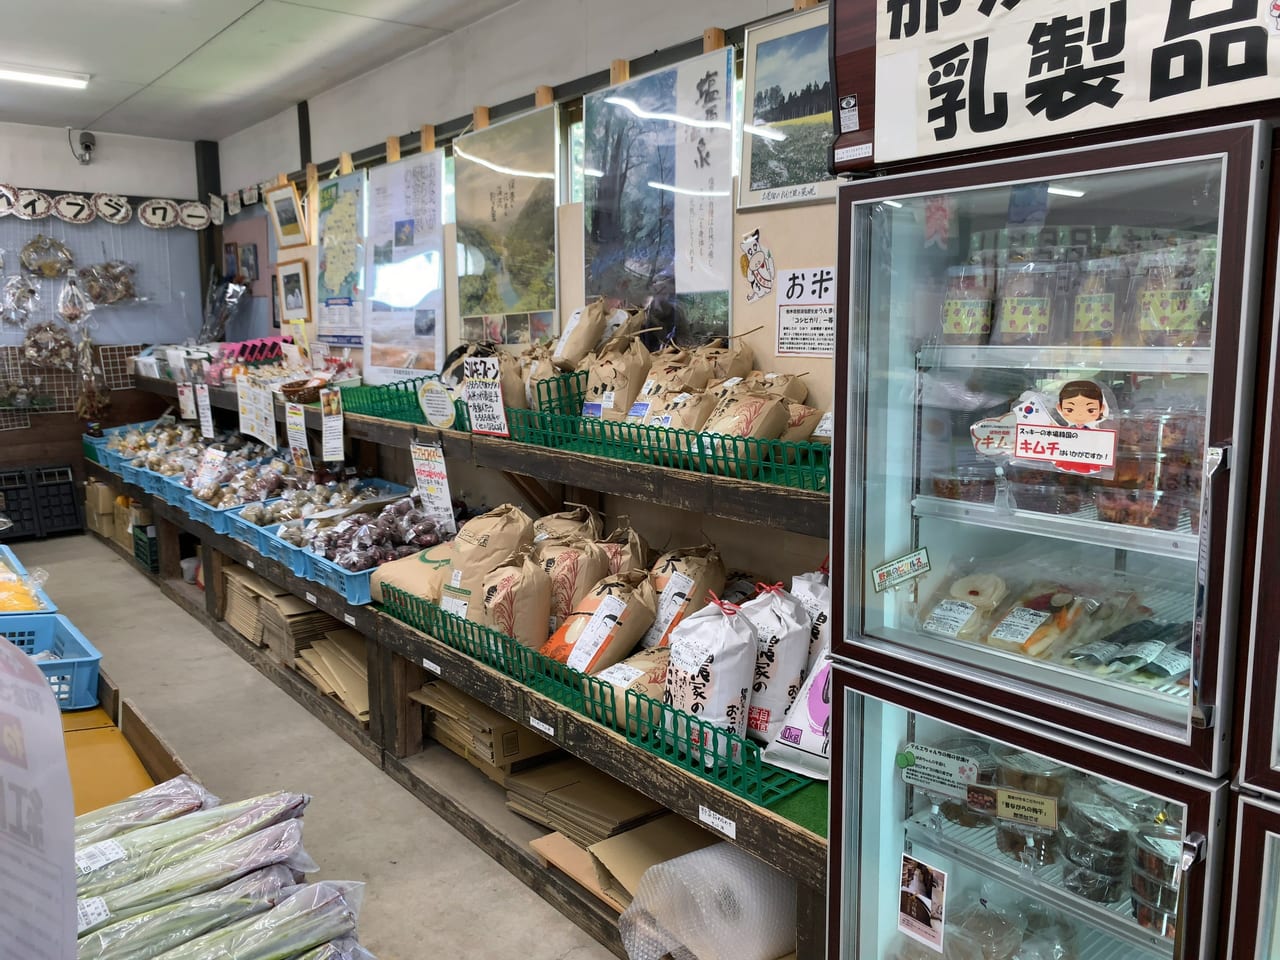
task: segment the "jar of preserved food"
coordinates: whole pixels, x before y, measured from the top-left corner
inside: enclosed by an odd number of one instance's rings
[[[992,308],[992,274],[989,268],[979,264],[970,264],[948,268],[947,283],[942,305],[942,338],[944,343],[966,345],[985,345],[990,339]]]
[[[1145,254],[1140,258],[1134,301],[1132,326],[1143,345],[1181,347],[1208,346],[1211,326],[1212,275],[1198,272],[1198,251],[1187,248],[1174,247]]]
[[[1002,272],[996,311],[995,328],[992,337],[993,342],[1008,345],[1043,345],[1051,343],[1054,326],[1054,303],[1056,291],[1056,269],[1053,263],[1010,260]]]
[[[1080,346],[1111,346],[1119,341],[1118,326],[1127,315],[1127,300],[1129,273],[1122,259],[1118,257],[1085,260],[1081,263],[1072,301],[1070,343]]]

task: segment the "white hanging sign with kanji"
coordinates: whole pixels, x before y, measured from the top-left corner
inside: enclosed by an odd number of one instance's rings
[[[835,344],[835,266],[806,269],[780,269],[775,287],[778,301],[777,342],[776,354],[780,356],[833,356]]]
[[[1280,0],[877,0],[875,161],[879,163],[1078,131],[1274,98],[1280,88]]]

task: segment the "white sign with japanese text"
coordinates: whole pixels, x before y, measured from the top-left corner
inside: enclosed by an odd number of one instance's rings
[[[1014,456],[1019,460],[1039,461],[1067,467],[1088,467],[1097,470],[1114,467],[1117,438],[1116,430],[1080,429],[1047,425],[1017,424]]]
[[[442,529],[450,533],[456,533],[456,524],[443,449],[440,444],[424,444],[413,442],[410,447],[417,487],[422,497],[425,512],[440,523]]]
[[[782,269],[775,285],[778,299],[778,312],[776,353],[780,356],[834,356],[836,323],[835,318],[835,268],[830,266],[811,269]]]
[[[510,435],[499,377],[500,367],[498,358],[469,358],[464,359],[464,394],[468,407],[472,433],[506,437]]]
[[[1280,85],[1280,5],[1273,0],[877,0],[876,79],[877,96],[875,158],[878,163],[1078,131],[1274,98]]]
[[[675,289],[681,293],[715,292],[725,290],[733,256],[733,213],[731,161],[733,151],[732,118],[733,69],[731,48],[682,62],[676,69],[676,114],[686,122],[676,124],[674,183],[648,186],[673,193],[675,252]]]

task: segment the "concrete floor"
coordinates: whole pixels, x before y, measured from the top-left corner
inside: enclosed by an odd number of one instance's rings
[[[312,794],[303,831],[307,850],[320,866],[319,877],[363,880],[368,886],[359,925],[360,940],[382,960],[416,960],[421,956],[507,958],[523,960],[609,960],[614,956],[401,788],[168,599],[132,565],[86,534],[14,546],[26,567],[42,567],[51,574],[46,588],[60,608],[102,652],[104,670],[194,772],[214,793],[231,800],[283,788]]]

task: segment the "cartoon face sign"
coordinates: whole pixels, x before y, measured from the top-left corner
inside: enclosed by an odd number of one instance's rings
[[[1080,427],[1089,426],[1107,418],[1108,413],[1104,395],[1098,384],[1092,381],[1079,380],[1067,383],[1060,391],[1056,410],[1067,425]]]
[[[760,233],[758,229],[743,235],[740,241],[740,248],[742,252],[740,259],[740,268],[749,285],[748,302],[753,302],[769,293],[773,290],[775,275],[774,264],[771,252],[761,245]]]

